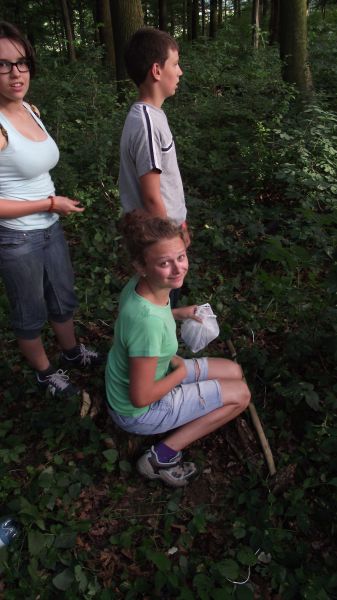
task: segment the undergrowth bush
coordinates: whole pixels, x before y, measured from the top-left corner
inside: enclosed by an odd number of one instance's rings
[[[4,332],[1,367],[3,420],[0,426],[0,465],[2,513],[11,512],[21,521],[22,532],[18,543],[0,552],[4,599],[25,598],[118,598],[130,600],[149,597],[210,600],[267,598],[327,600],[336,596],[335,553],[335,494],[337,483],[335,472],[337,387],[334,374],[337,355],[336,166],[335,66],[327,83],[337,24],[336,12],[325,21],[312,14],[311,54],[317,61],[314,71],[317,93],[312,104],[301,109],[294,89],[281,82],[277,50],[265,47],[253,54],[230,18],[216,42],[202,41],[182,49],[182,66],[185,71],[178,94],[164,104],[176,141],[187,197],[193,241],[190,251],[190,269],[182,299],[183,303],[211,301],[220,322],[221,338],[209,352],[222,354],[227,336],[232,336],[275,456],[280,474],[291,473],[285,481],[270,480],[262,463],[236,457],[220,432],[191,447],[193,458],[205,469],[201,480],[191,484],[188,492],[169,491],[136,479],[125,439],[121,441],[105,417],[79,419],[77,404],[57,405],[37,393],[28,366],[20,367],[8,324],[7,301],[0,293],[0,317]],[[46,52],[31,96],[61,148],[61,162],[53,175],[60,192],[78,197],[86,207],[84,214],[64,220],[73,258],[80,306],[75,322],[80,338],[109,349],[119,294],[128,273],[117,225],[120,209],[117,189],[119,136],[132,94],[119,105],[113,85],[106,77],[94,52],[74,66],[61,65]],[[84,381],[93,398],[104,401],[103,368]],[[56,353],[51,336],[46,335],[48,349]]]

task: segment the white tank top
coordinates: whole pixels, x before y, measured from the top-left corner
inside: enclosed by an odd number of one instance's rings
[[[8,135],[7,147],[0,151],[0,199],[13,199],[13,201],[38,200],[55,194],[55,187],[48,171],[57,165],[59,158],[59,151],[57,145],[47,132],[42,122],[33,112],[27,103],[23,103],[25,107],[48,137],[42,141],[32,141],[17,131],[8,119],[0,111],[0,122],[6,130]],[[0,219],[0,225],[11,229],[22,230],[44,229],[50,226],[58,220],[59,216],[54,213],[43,212],[11,219]]]

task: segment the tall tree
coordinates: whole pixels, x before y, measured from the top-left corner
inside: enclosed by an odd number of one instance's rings
[[[198,35],[199,27],[199,0],[192,0],[192,40],[193,40],[197,39]]]
[[[188,41],[192,41],[192,0],[186,0],[186,12],[187,32],[187,37]]]
[[[269,45],[273,45],[274,43],[279,41],[279,24],[280,0],[271,0],[270,8],[271,8],[270,14],[269,27]]]
[[[127,42],[133,33],[144,24],[141,0],[110,0],[110,6],[112,22],[116,62],[116,75],[118,90],[122,91],[124,86],[123,82],[127,79],[127,75],[124,60],[124,50]]]
[[[162,30],[167,31],[167,0],[158,0],[158,4],[159,24],[159,28]]]
[[[259,40],[260,20],[260,4],[259,0],[253,0],[252,5],[252,20],[251,18],[252,26],[252,43],[254,48],[257,49],[259,44]]]
[[[262,16],[264,19],[267,15],[269,10],[269,0],[261,0],[262,8]]]
[[[216,37],[217,29],[217,0],[210,0],[210,15],[209,30],[209,34],[210,38],[214,38]]]
[[[104,62],[108,67],[113,68],[115,67],[115,54],[113,36],[111,17],[110,4],[110,0],[96,0],[95,20],[97,25],[99,40],[104,49]]]
[[[241,1],[239,0],[233,0],[234,16],[240,17],[241,15]]]
[[[218,20],[217,18],[218,23],[218,27],[221,27],[223,18],[223,0],[218,0]]]
[[[174,7],[171,3],[170,8],[170,33],[174,38],[175,32],[176,16],[174,8]]]
[[[71,21],[69,8],[67,0],[60,0],[61,7],[62,11],[63,22],[66,36],[67,44],[67,49],[69,62],[73,62],[76,61],[76,55],[73,34],[73,29]]]
[[[327,0],[319,0],[319,6],[320,6],[323,17],[325,17],[326,9]]]
[[[205,4],[205,0],[201,0],[201,33],[203,37],[205,35],[205,31],[206,13]]]
[[[308,63],[307,42],[307,0],[282,0],[280,4],[280,57],[283,63],[282,70],[282,76],[284,80],[290,83],[294,83],[301,92],[310,92],[312,88],[312,82],[310,70]]]

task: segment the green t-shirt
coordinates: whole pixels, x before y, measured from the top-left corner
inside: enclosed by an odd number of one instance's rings
[[[108,356],[106,371],[106,392],[109,405],[119,414],[125,416],[138,416],[148,411],[149,407],[135,408],[129,398],[129,357],[158,357],[155,381],[163,378],[168,372],[171,358],[176,354],[178,346],[176,334],[176,325],[169,302],[166,306],[155,305],[138,294],[135,289],[140,277],[133,277],[123,289],[120,297],[119,314],[115,325],[114,342]]]

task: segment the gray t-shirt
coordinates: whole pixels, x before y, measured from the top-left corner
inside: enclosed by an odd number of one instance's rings
[[[154,170],[160,173],[160,190],[169,217],[180,224],[186,220],[186,208],[182,183],[177,160],[174,141],[164,111],[151,105],[140,102],[133,104],[127,116],[122,133],[120,147],[120,160],[119,185],[121,202],[124,212],[129,212],[143,207],[139,179],[142,176]]]

